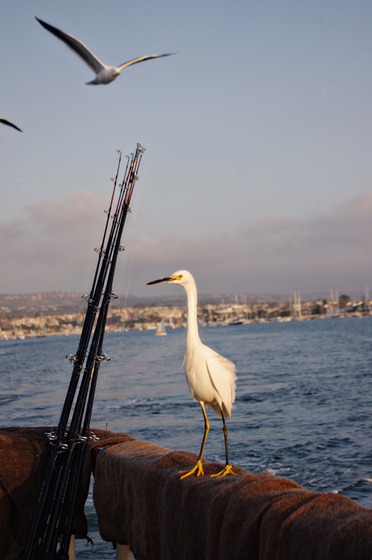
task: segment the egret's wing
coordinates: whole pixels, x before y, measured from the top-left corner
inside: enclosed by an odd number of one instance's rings
[[[65,33],[58,29],[43,21],[36,17],[37,20],[42,26],[61,40],[71,49],[82,58],[87,65],[96,73],[99,73],[104,67],[105,69],[105,64],[81,41],[72,35]]]
[[[230,419],[231,413],[232,405],[235,400],[235,394],[236,368],[234,363],[219,354],[212,349],[206,346],[203,347],[207,350],[205,353],[208,372],[221,400],[223,411]]]
[[[144,55],[130,60],[119,65],[118,68],[121,70],[126,67],[137,63],[151,59],[162,57],[169,56],[176,53],[167,53],[165,54],[158,54]]]
[[[8,120],[4,118],[0,117],[0,122],[11,127],[12,127],[17,130],[21,132],[23,131],[17,126]]]

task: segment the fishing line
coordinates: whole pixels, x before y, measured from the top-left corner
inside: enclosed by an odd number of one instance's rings
[[[139,237],[143,231],[142,225],[143,221],[140,213],[137,208],[136,212],[131,212],[129,227],[129,254],[127,255],[126,264],[128,266],[128,270],[126,282],[126,287],[124,293],[124,307],[127,308],[130,292],[130,288],[135,267],[137,261],[136,260],[137,250],[139,241]]]
[[[129,269],[127,274],[127,278],[126,287],[124,298],[124,307],[126,308],[128,304],[129,294],[129,290],[131,283],[132,274],[133,268],[133,263],[134,259],[133,252],[132,248],[129,252],[129,255],[127,255],[127,261],[129,261]]]

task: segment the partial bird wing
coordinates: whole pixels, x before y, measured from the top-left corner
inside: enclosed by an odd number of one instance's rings
[[[43,21],[36,17],[35,19],[45,28],[61,40],[71,49],[82,58],[87,65],[97,74],[106,66],[84,43],[75,37],[60,30]]]
[[[128,61],[123,63],[117,67],[121,70],[126,67],[137,63],[151,59],[168,56],[175,54],[176,53],[168,53],[164,54],[158,54],[144,55]]]
[[[232,405],[235,400],[235,393],[236,369],[235,364],[204,344],[207,369],[212,382],[218,392],[222,405],[221,407],[224,414],[230,418],[231,415]],[[213,407],[217,413],[219,411],[214,407]]]
[[[11,127],[12,127],[17,130],[21,132],[23,131],[17,126],[8,120],[4,118],[0,117],[0,122]]]

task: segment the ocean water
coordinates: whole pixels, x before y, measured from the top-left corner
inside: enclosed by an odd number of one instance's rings
[[[266,471],[296,481],[307,489],[339,492],[368,507],[372,506],[372,317],[361,318],[331,319],[284,323],[269,323],[200,328],[200,334],[203,341],[236,363],[238,376],[236,401],[231,419],[228,423],[230,461],[252,472]],[[187,450],[198,453],[203,432],[203,420],[200,408],[190,397],[182,368],[182,361],[185,344],[185,329],[173,329],[164,337],[154,336],[154,331],[135,331],[106,334],[104,350],[112,360],[101,365],[91,427],[123,432],[174,450]],[[0,426],[51,426],[57,424],[71,373],[71,365],[64,355],[76,352],[78,341],[77,336],[0,341],[1,379],[0,410]],[[78,558],[115,558],[110,544],[100,541],[91,495],[86,508],[90,530],[95,542],[93,549],[81,541],[78,545]],[[211,429],[204,456],[210,460],[224,461],[224,445],[220,419],[210,410]]]

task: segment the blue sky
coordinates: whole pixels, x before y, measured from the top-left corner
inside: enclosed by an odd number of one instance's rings
[[[116,150],[130,153],[140,141],[146,148],[124,235],[126,250],[116,276],[116,292],[137,295],[169,292],[169,287],[145,287],[147,281],[185,267],[193,271],[202,292],[275,292],[362,291],[372,285],[370,247],[372,228],[372,33],[372,5],[366,1],[305,0],[151,1],[88,0],[56,2],[44,0],[3,0],[0,23],[1,103],[0,114],[24,129],[22,134],[4,126],[0,127],[0,223],[1,293],[55,290],[88,291],[95,266],[95,248],[99,243],[117,159]],[[116,81],[106,86],[86,86],[94,74],[74,53],[39,25],[35,16],[82,39],[104,62],[115,65],[142,54],[175,51],[176,55],[128,67]]]

